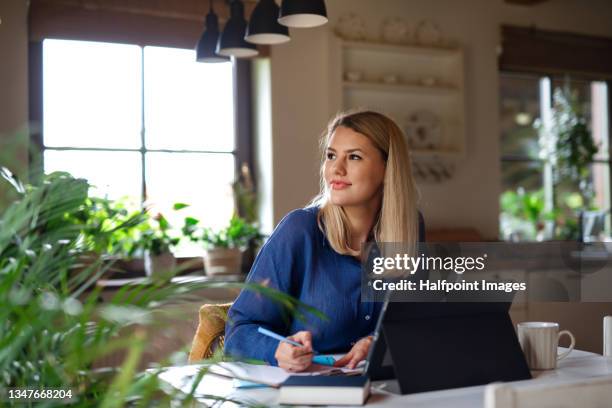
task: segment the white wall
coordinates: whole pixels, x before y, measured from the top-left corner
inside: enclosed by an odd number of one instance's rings
[[[612,2],[605,0],[553,0],[531,7],[505,5],[501,0],[327,0],[330,24],[321,28],[291,31],[292,41],[286,45],[271,47],[274,169],[274,217],[276,222],[291,209],[303,206],[317,192],[318,162],[317,139],[336,107],[330,101],[330,77],[326,69],[329,64],[327,30],[332,30],[339,17],[351,11],[365,18],[369,34],[375,34],[386,17],[399,16],[414,24],[423,19],[431,19],[437,23],[445,35],[459,42],[465,49],[466,79],[466,128],[467,152],[465,160],[458,165],[453,180],[435,185],[421,183],[422,205],[428,228],[471,226],[488,238],[496,238],[498,233],[499,196],[501,184],[499,144],[498,83],[497,51],[500,43],[500,25],[506,23],[526,26],[534,24],[541,29],[559,30],[612,37]]]
[[[263,234],[270,234],[275,227],[274,216],[273,190],[274,180],[273,173],[272,136],[271,123],[272,119],[271,94],[271,77],[270,60],[261,58],[254,61],[252,70],[253,84],[253,99],[254,103],[253,116],[253,134],[255,139],[254,148],[254,155],[257,165],[254,170],[257,182],[258,198],[258,216]]]
[[[273,201],[275,222],[279,221],[286,213],[295,208],[304,206],[317,192],[319,167],[318,138],[325,127],[329,118],[329,83],[327,51],[328,43],[327,27],[291,31],[292,41],[288,44],[271,47],[272,104],[273,166],[274,184]]]

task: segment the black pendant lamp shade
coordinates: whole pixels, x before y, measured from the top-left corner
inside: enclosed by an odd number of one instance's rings
[[[216,49],[219,36],[219,28],[217,16],[212,9],[212,0],[211,2],[211,9],[206,18],[206,26],[204,31],[196,46],[196,60],[199,62],[213,63],[230,61],[228,57],[222,56],[216,54]]]
[[[288,28],[278,23],[279,9],[274,0],[260,0],[252,13],[245,37],[246,41],[257,44],[279,44],[284,43],[290,40]]]
[[[325,24],[328,20],[326,11],[325,0],[283,0],[280,9],[280,13],[278,19],[279,23],[288,27],[303,28],[315,27]]]
[[[247,26],[247,23],[244,17],[244,6],[241,0],[232,0],[230,7],[230,17],[225,26],[224,30],[219,39],[217,47],[217,54],[225,56],[244,57],[252,57],[258,54],[255,44],[247,42],[244,39]]]

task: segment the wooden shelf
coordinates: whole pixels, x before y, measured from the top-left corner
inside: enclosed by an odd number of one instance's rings
[[[242,282],[246,279],[246,275],[242,274],[228,274],[226,275],[203,276],[201,275],[186,275],[174,277],[171,279],[171,283],[176,284],[203,283]],[[154,282],[152,278],[148,277],[141,277],[143,278],[121,279],[99,279],[96,283],[96,285],[105,289],[110,288],[119,288],[128,285],[152,285]]]
[[[460,54],[461,50],[457,48],[430,47],[414,45],[401,45],[380,43],[351,41],[343,41],[344,47],[348,49],[370,51],[388,53],[393,53],[406,54],[414,56],[433,57],[455,57]]]
[[[386,83],[368,82],[365,81],[361,82],[344,81],[343,85],[346,89],[363,90],[383,92],[415,93],[418,94],[441,95],[446,95],[450,96],[459,95],[458,89],[449,87],[415,85],[398,83],[390,84]]]

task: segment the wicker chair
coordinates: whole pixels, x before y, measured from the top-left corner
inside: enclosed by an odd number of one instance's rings
[[[189,357],[189,363],[193,363],[203,359],[211,358],[215,351],[220,348],[223,349],[224,343],[224,335],[225,323],[227,319],[227,313],[232,303],[224,304],[206,304],[201,307],[199,311],[199,324],[192,343],[191,351]]]

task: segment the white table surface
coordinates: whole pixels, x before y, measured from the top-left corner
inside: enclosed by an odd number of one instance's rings
[[[385,391],[385,382],[375,382],[370,396],[366,403],[366,407],[418,407],[437,408],[442,407],[465,408],[484,407],[484,385],[480,386],[469,387],[404,395],[393,394]],[[538,371],[532,371],[533,379],[529,380],[513,382],[515,384],[534,382],[559,382],[576,379],[612,375],[612,358],[574,349],[568,357],[560,361],[556,370]],[[243,389],[233,389],[232,380],[205,374],[196,391],[196,396],[205,394],[228,398],[236,400],[253,402],[268,406],[277,406],[278,390],[271,388]],[[185,380],[185,374],[192,373],[197,369],[197,365],[192,366],[172,367],[160,375],[161,379],[173,386],[187,392],[189,391],[191,382]]]

